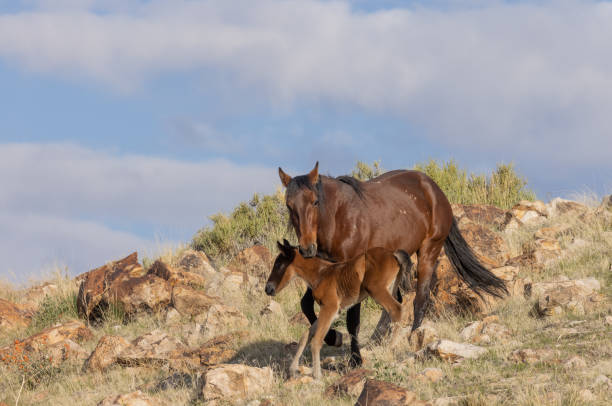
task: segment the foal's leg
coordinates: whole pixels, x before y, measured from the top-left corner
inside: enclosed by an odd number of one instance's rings
[[[357,367],[362,365],[362,357],[361,357],[358,339],[358,336],[360,328],[360,308],[361,304],[357,303],[348,309],[347,314],[347,329],[351,338],[351,357],[349,362],[350,367]]]
[[[311,327],[303,334],[300,340],[299,345],[290,367],[290,376],[294,378],[297,374],[299,363],[300,358],[306,346],[311,339],[313,335],[317,328],[318,320],[315,320]]]
[[[307,288],[306,292],[303,297],[300,303],[302,311],[312,325],[317,319],[314,309],[314,297],[311,289]],[[339,332],[331,328],[325,337],[325,343],[329,345],[338,347],[342,346],[342,333]]]
[[[425,314],[426,309],[429,303],[429,295],[431,288],[431,282],[434,275],[437,264],[437,260],[443,245],[444,239],[437,240],[429,239],[424,242],[418,253],[417,280],[417,284],[416,295],[414,301],[414,316],[412,332],[420,326]]]
[[[334,305],[323,305],[321,308],[318,321],[317,326],[311,341],[311,351],[313,362],[313,377],[317,380],[322,377],[320,362],[320,350],[322,346],[324,336],[330,327],[333,320],[337,314],[340,307],[336,304]]]

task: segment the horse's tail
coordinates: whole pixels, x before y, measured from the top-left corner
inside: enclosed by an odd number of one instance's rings
[[[484,292],[497,297],[502,297],[503,293],[508,294],[505,282],[483,266],[478,260],[470,247],[461,234],[456,222],[454,217],[450,232],[445,241],[444,246],[446,254],[460,278],[475,292],[480,296]]]

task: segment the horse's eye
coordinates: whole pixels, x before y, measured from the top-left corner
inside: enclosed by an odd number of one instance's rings
[[[313,203],[314,206],[318,206],[319,204],[319,200],[315,200]]]

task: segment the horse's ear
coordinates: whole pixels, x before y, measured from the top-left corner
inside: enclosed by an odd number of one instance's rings
[[[285,239],[284,238],[283,243],[286,248],[293,248],[290,243],[287,239]]]
[[[280,243],[282,242],[278,241],[277,240],[277,245],[280,251],[283,252],[284,250],[284,245]]]
[[[308,175],[308,178],[311,185],[315,185],[318,181],[318,165],[319,165],[318,161],[317,161],[314,168],[312,169]]]
[[[287,175],[279,166],[278,170],[280,179],[284,187],[287,187],[291,180],[292,180],[291,176]]]

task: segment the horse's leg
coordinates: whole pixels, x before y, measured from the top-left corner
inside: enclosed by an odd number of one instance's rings
[[[317,328],[318,320],[315,320],[311,327],[302,335],[298,348],[289,369],[291,378],[297,376],[298,369],[299,365],[299,361],[307,344],[308,344]]]
[[[348,309],[347,314],[347,329],[351,338],[351,357],[349,363],[352,368],[360,366],[362,363],[362,357],[361,357],[358,339],[358,336],[360,328],[360,308],[361,304],[357,303]]]
[[[311,289],[307,288],[306,292],[300,302],[302,311],[312,325],[317,319],[314,309],[314,297]],[[325,337],[325,343],[329,345],[338,347],[342,346],[342,333],[339,332],[331,328]]]
[[[317,380],[322,377],[320,362],[320,350],[322,346],[324,336],[330,327],[333,320],[337,314],[340,306],[336,304],[334,305],[326,305],[322,306],[317,323],[316,331],[313,334],[311,342],[311,351],[313,362],[313,377]]]
[[[434,276],[437,260],[443,245],[444,239],[435,240],[429,239],[425,240],[418,253],[417,278],[417,284],[416,295],[414,301],[414,317],[412,331],[420,326],[424,317],[429,301],[429,296],[431,287],[431,283]]]

